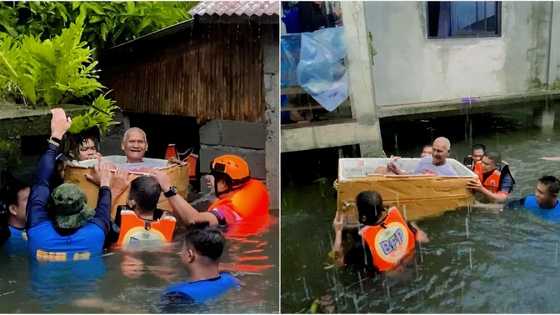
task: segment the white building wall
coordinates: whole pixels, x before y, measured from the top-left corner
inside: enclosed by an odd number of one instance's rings
[[[552,82],[560,77],[560,61],[558,47],[550,47],[552,57],[549,65],[548,61],[550,22],[552,6],[550,2],[502,2],[502,32],[500,37],[427,39],[426,2],[368,2],[364,4],[367,30],[373,34],[373,45],[377,51],[373,68],[375,86],[376,104],[380,106],[425,102],[456,100],[466,96],[505,96],[519,94],[542,89],[547,81],[547,67],[551,70],[549,76]],[[554,4],[552,34],[559,34],[560,12],[558,4]]]

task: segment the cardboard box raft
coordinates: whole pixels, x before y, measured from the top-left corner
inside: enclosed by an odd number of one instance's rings
[[[361,192],[367,190],[373,190],[381,194],[385,207],[396,206],[407,220],[417,220],[427,217],[440,215],[446,211],[461,207],[472,206],[474,202],[474,197],[471,191],[466,188],[468,181],[476,175],[469,169],[454,159],[446,159],[457,172],[458,176],[403,175],[384,175],[374,174],[374,170],[380,166],[386,166],[389,160],[388,158],[348,158],[339,160],[337,187],[337,210],[344,214],[346,225],[350,226],[358,224],[357,210],[355,204],[355,197]],[[409,173],[413,172],[420,159],[416,158],[402,158],[397,161],[398,166]]]
[[[88,160],[66,165],[64,175],[64,181],[74,183],[80,186],[86,195],[88,206],[95,208],[97,205],[98,191],[99,187],[86,179],[85,174],[92,174],[94,165],[96,164],[96,160]],[[189,171],[190,167],[189,163],[177,164],[168,165],[168,160],[158,159],[144,158],[145,166],[161,170],[168,174],[173,185],[177,186],[177,191],[179,195],[186,197],[188,191],[189,175]],[[116,200],[111,209],[111,218],[114,219],[116,212],[117,206],[126,204],[126,202],[130,188],[129,186]],[[171,207],[166,197],[164,197],[162,191],[157,208],[164,210],[171,211]],[[124,156],[105,156],[102,160],[108,160],[117,165],[125,164]],[[134,178],[147,174],[142,172],[131,170],[129,176],[131,182]],[[187,157],[184,161],[188,161]]]

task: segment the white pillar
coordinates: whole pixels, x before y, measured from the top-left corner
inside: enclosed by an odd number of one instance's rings
[[[365,21],[364,2],[358,1],[342,1],[341,5],[347,54],[347,67],[349,82],[349,92],[353,117],[359,125],[365,125],[373,127],[374,131],[370,134],[360,137],[368,140],[360,142],[360,147],[361,155],[365,157],[370,156],[379,156],[382,152],[382,144],[378,118],[376,112],[375,91],[373,77],[373,62],[372,57],[369,52],[368,35]]]

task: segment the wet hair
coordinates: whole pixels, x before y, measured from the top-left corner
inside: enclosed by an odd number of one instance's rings
[[[0,191],[0,231],[4,227],[6,227],[8,223],[10,215],[9,208],[10,205],[18,205],[18,193],[22,190],[30,186],[29,179],[25,177],[20,179],[17,179],[9,173],[6,172],[2,174],[4,185]],[[0,246],[2,242],[2,237],[0,234]]]
[[[63,145],[62,152],[67,155],[71,158],[75,160],[79,160],[80,152],[80,147],[87,144],[88,139],[92,141],[95,147],[96,151],[99,151],[99,144],[101,135],[98,126],[94,126],[82,131],[78,134],[69,134],[63,141]]]
[[[93,143],[96,150],[96,151],[100,151],[98,149],[98,144],[96,140],[93,136],[87,136],[80,139],[76,147],[74,147],[73,153],[75,158],[78,159],[80,155],[81,148],[86,145],[88,144],[88,140],[91,140]]]
[[[488,152],[487,154],[486,152],[484,156],[493,161],[494,161],[495,164],[497,164],[501,162],[501,155],[499,153],[495,152]]]
[[[2,189],[1,196],[2,200],[6,206],[13,205],[18,205],[18,193],[22,190],[30,186],[29,185],[29,184],[24,182],[20,180],[12,179],[10,183],[9,183]]]
[[[139,207],[143,210],[147,211],[151,211],[155,210],[161,193],[161,188],[159,184],[155,178],[151,176],[141,176],[131,181],[130,191],[128,199],[130,200],[134,200]]]
[[[378,193],[374,191],[363,191],[357,195],[356,200],[356,205],[358,210],[358,214],[360,222],[364,224],[369,225],[375,224],[378,220],[381,214],[384,210],[382,197]]]
[[[192,245],[197,252],[201,255],[209,258],[214,261],[217,261],[222,255],[225,245],[225,239],[221,231],[217,228],[208,226],[208,222],[194,224],[190,230],[185,233],[185,243]]]
[[[483,144],[474,144],[472,147],[472,151],[479,150],[483,150],[483,152],[486,152],[486,146]]]
[[[538,182],[546,186],[549,193],[553,195],[557,195],[560,190],[560,182],[556,177],[552,176],[544,176],[540,178],[539,178]]]

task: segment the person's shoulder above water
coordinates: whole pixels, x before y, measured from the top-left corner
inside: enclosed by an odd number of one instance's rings
[[[174,284],[167,288],[164,293],[163,298],[169,300],[176,300],[179,296],[182,304],[189,300],[191,304],[203,303],[211,299],[217,298],[232,289],[239,287],[239,280],[227,272],[222,272],[218,277],[211,279],[189,282],[182,282]]]
[[[529,195],[521,199],[512,201],[507,204],[506,208],[510,209],[514,209],[523,208],[533,215],[553,223],[560,223],[560,202],[556,201],[555,206],[551,208],[544,208],[540,206],[537,199],[535,195]]]
[[[528,195],[522,199],[522,206],[530,210],[539,210],[551,212],[558,212],[559,216],[560,214],[560,203],[557,199],[554,204],[554,207],[550,208],[544,208],[540,206],[537,199],[535,195]]]

